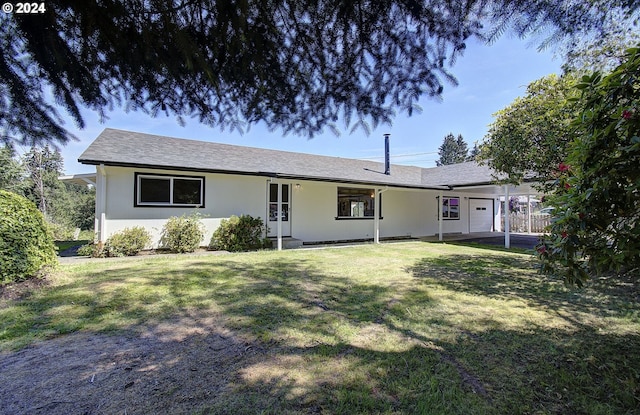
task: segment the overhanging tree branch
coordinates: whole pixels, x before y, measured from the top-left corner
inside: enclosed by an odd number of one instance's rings
[[[72,138],[62,127],[44,93],[18,94],[22,90],[42,91],[51,88],[57,104],[63,107],[81,127],[84,123],[79,109],[83,107],[102,113],[115,104],[157,115],[161,110],[177,117],[196,117],[200,122],[225,129],[263,121],[268,128],[312,137],[327,128],[334,128],[339,117],[363,125],[389,123],[398,111],[411,114],[421,96],[441,97],[444,82],[456,82],[448,70],[471,37],[484,38],[511,28],[524,35],[543,27],[554,27],[553,36],[577,36],[578,32],[600,32],[607,26],[606,11],[614,8],[628,13],[636,2],[619,5],[611,1],[581,1],[468,0],[463,2],[435,0],[248,0],[239,2],[224,0],[175,1],[147,0],[63,0],[48,3],[45,14],[0,16],[3,73],[16,75],[0,78],[0,89],[8,93],[0,128],[18,142],[65,142]],[[36,121],[25,119],[36,109],[40,116]],[[40,128],[22,128],[35,123]]]

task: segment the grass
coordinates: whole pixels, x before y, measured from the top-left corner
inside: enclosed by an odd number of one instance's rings
[[[60,253],[68,249],[78,246],[82,246],[89,243],[89,242],[88,238],[87,240],[77,240],[59,241],[55,241],[55,244],[59,253]]]
[[[51,337],[79,331],[106,332],[134,331],[188,312],[219,317],[226,327],[262,346],[265,356],[238,368],[232,385],[199,413],[299,413],[558,414],[562,413],[619,414],[640,413],[640,309],[638,287],[628,282],[594,281],[584,289],[568,289],[559,282],[537,274],[534,261],[527,254],[459,245],[413,242],[319,250],[275,251],[215,256],[154,257],[119,261],[96,261],[74,265],[63,265],[47,287],[39,289],[26,298],[0,303],[0,349],[14,350]]]

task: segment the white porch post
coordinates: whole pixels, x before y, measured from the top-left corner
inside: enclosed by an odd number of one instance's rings
[[[282,250],[282,183],[278,182],[277,185],[277,250],[280,251]]]
[[[505,226],[504,232],[505,238],[505,246],[506,248],[510,248],[510,237],[509,206],[509,185],[505,185],[505,207],[504,212],[505,218],[504,222]]]
[[[375,188],[374,191],[374,202],[373,200],[374,206],[374,243],[379,245],[380,241],[379,239],[380,235],[380,218],[379,220],[380,212],[380,207],[379,200],[381,192],[380,189]]]
[[[531,234],[531,195],[529,194],[527,194],[527,230],[528,234]]]
[[[441,191],[439,192],[438,203],[438,227],[439,241],[443,241],[443,219],[442,221],[443,213],[442,208],[443,192]]]
[[[106,173],[104,169],[104,165],[100,164],[97,168],[96,185],[97,186],[96,193],[96,225],[97,241],[102,243],[106,242],[106,202],[107,180]]]

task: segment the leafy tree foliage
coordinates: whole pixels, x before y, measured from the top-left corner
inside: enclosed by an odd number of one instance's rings
[[[436,165],[439,166],[460,163],[468,160],[468,147],[461,134],[459,134],[457,138],[450,132],[448,135],[444,137],[443,143],[439,148],[438,154],[440,159],[436,160]]]
[[[95,188],[73,184],[64,184],[57,179],[61,174],[63,163],[62,157],[58,150],[53,149],[46,145],[42,148],[34,147],[20,158],[10,145],[0,148],[0,189],[9,191],[26,197],[37,205],[48,221],[55,224],[57,228],[65,228],[67,233],[71,233],[73,228],[90,229],[94,226],[95,196]]]
[[[479,159],[484,161],[499,174],[503,174],[507,177],[504,181],[516,184],[521,182],[527,175],[533,175],[543,183],[554,179],[559,164],[566,159],[568,145],[573,137],[571,123],[578,113],[577,98],[580,92],[575,89],[576,77],[571,75],[561,77],[551,75],[528,84],[526,96],[518,98],[509,106],[495,114],[496,119],[491,125],[480,152]]]
[[[95,187],[83,186],[75,184],[65,184],[66,190],[66,203],[67,209],[64,211],[68,214],[62,218],[63,222],[74,228],[79,228],[84,230],[93,229],[95,216]]]
[[[556,166],[555,191],[550,201],[556,208],[550,234],[537,249],[544,273],[563,275],[566,282],[581,285],[590,275],[613,271],[626,272],[637,277],[640,260],[640,162],[640,47],[628,50],[626,61],[607,76],[597,73],[583,77],[577,86],[582,93],[580,113],[572,125],[576,130],[576,139],[570,143],[567,159]]]
[[[456,84],[447,67],[462,53],[469,38],[493,39],[508,29],[522,36],[536,32],[549,34],[550,39],[579,36],[607,31],[612,9],[625,19],[634,19],[637,0],[562,0],[558,1],[492,0],[445,1],[439,0],[304,0],[298,1],[266,0],[229,1],[225,0],[134,0],[82,1],[62,0],[47,3],[45,14],[0,14],[0,139],[30,145],[49,142],[64,143],[73,138],[62,126],[58,105],[71,115],[80,128],[85,125],[80,110],[83,106],[103,114],[114,105],[123,105],[130,110],[141,110],[155,116],[161,113],[176,115],[181,123],[184,117],[194,117],[201,123],[240,130],[262,120],[270,128],[312,136],[327,127],[337,130],[336,122],[341,115],[347,126],[367,128],[389,122],[398,110],[411,114],[422,96],[441,96],[445,79]],[[46,97],[53,95],[55,105]]]

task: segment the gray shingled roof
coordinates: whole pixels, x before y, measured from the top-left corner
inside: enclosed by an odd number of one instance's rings
[[[392,165],[390,175],[384,175],[384,163],[264,149],[168,137],[107,128],[103,131],[78,159],[82,164],[140,167],[189,171],[231,173],[329,181],[383,185],[398,187],[437,188],[462,185],[483,184],[491,182],[490,168],[471,162],[458,165],[432,168]]]
[[[457,164],[447,165],[431,168],[424,168],[422,171],[422,179],[424,183],[438,183],[443,185],[452,186],[485,185],[494,183],[493,170],[488,166],[484,166],[472,161]]]

